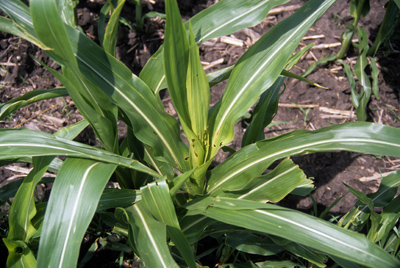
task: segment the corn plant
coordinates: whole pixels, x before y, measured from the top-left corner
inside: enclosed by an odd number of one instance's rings
[[[367,107],[372,93],[375,95],[376,99],[380,99],[378,80],[379,70],[374,57],[382,44],[386,44],[393,35],[396,28],[400,21],[400,14],[399,5],[393,0],[388,1],[385,6],[386,10],[385,15],[380,26],[377,37],[370,48],[368,35],[364,27],[358,27],[360,19],[367,16],[370,10],[370,0],[353,0],[350,5],[350,13],[353,18],[353,22],[347,25],[341,36],[342,45],[338,53],[330,55],[318,61],[307,69],[303,76],[306,76],[312,72],[316,66],[327,62],[336,60],[342,65],[350,85],[352,103],[356,111],[357,120],[362,121],[366,121],[368,117],[367,114]],[[349,51],[351,44],[358,48],[358,54],[356,62],[353,68],[343,59]],[[353,44],[353,36],[357,34],[359,42]],[[357,83],[354,77],[356,77],[359,83],[359,91],[356,87]],[[368,71],[371,73],[369,78]]]
[[[361,231],[367,234],[367,236],[372,242],[379,243],[384,250],[397,257],[399,256],[399,252],[400,240],[398,234],[398,227],[397,225],[400,214],[397,208],[400,201],[400,198],[396,195],[399,184],[398,175],[399,171],[397,171],[382,178],[378,191],[374,193],[366,195],[346,185],[350,192],[356,196],[358,200],[353,209],[350,211],[339,220],[339,226],[343,226],[345,228]],[[382,213],[379,214],[373,210],[377,208],[382,209]]]
[[[98,34],[101,45],[105,41],[106,41],[105,45],[115,49],[116,36],[118,29],[119,24],[121,23],[128,27],[133,31],[143,31],[145,19],[152,18],[156,17],[165,18],[165,14],[153,11],[143,14],[142,9],[142,0],[132,0],[132,2],[135,6],[135,28],[124,18],[120,17],[120,13],[126,1],[124,0],[113,0],[115,1],[108,0],[103,6],[101,10],[99,15],[98,28]],[[106,19],[109,19],[106,27]],[[106,38],[105,35],[113,35]],[[111,44],[106,42],[114,42]],[[115,53],[115,51],[112,52]]]
[[[146,18],[152,18],[156,17],[165,18],[165,14],[159,13],[160,12],[151,11],[145,14],[143,14],[142,9],[142,1],[140,0],[132,0],[132,1],[135,5],[135,13],[136,29],[139,31],[143,31],[144,23],[144,22]]]
[[[363,235],[315,217],[275,204],[289,194],[308,195],[313,189],[312,181],[288,157],[295,155],[336,150],[345,150],[378,155],[400,156],[400,130],[389,126],[360,122],[332,126],[314,131],[299,130],[270,139],[265,139],[264,130],[275,114],[280,93],[292,54],[302,37],[320,16],[333,4],[334,0],[311,0],[291,16],[279,23],[248,49],[235,66],[206,75],[200,63],[198,44],[215,37],[226,35],[261,22],[271,8],[288,0],[220,1],[183,23],[175,0],[166,0],[165,44],[154,54],[138,77],[113,56],[111,46],[100,47],[87,37],[65,16],[60,16],[60,8],[72,8],[66,0],[30,0],[28,6],[18,0],[0,0],[0,7],[9,17],[0,17],[0,30],[26,39],[44,50],[61,67],[62,73],[43,65],[63,83],[63,88],[33,91],[0,106],[1,118],[30,103],[59,96],[70,96],[85,120],[52,134],[26,129],[0,129],[0,160],[2,165],[15,162],[32,162],[33,168],[27,177],[7,188],[6,196],[14,198],[9,213],[9,234],[3,240],[9,251],[7,267],[75,267],[78,261],[80,245],[93,216],[106,217],[116,233],[126,237],[128,245],[147,267],[200,267],[202,253],[197,249],[203,238],[213,237],[221,241],[219,263],[260,267],[271,264],[280,267],[299,265],[295,258],[279,261],[283,252],[302,258],[312,266],[324,266],[328,259],[354,267],[399,267],[400,261]],[[256,112],[242,142],[243,147],[213,169],[211,163],[220,149],[228,146],[234,137],[233,124],[257,101]],[[48,202],[34,202],[33,192],[47,170],[57,173]],[[103,146],[95,147],[72,141],[89,123]],[[179,120],[165,113],[160,100],[159,91],[167,86]],[[227,78],[228,82],[221,100],[210,109],[210,87]],[[245,253],[258,253],[276,261],[254,264]],[[118,142],[117,120],[122,120],[129,128],[123,142]],[[117,178],[120,189],[104,189],[112,174]],[[273,162],[283,159],[269,174],[264,172]],[[234,252],[241,252],[244,257],[234,260]],[[63,161],[56,156],[65,156]]]

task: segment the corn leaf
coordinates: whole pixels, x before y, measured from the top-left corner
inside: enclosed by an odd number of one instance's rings
[[[152,153],[156,155],[164,155],[170,162],[175,164],[182,169],[188,169],[188,165],[184,160],[186,157],[186,147],[183,142],[179,139],[179,129],[176,121],[164,111],[160,109],[158,101],[145,84],[133,74],[128,68],[111,56],[107,54],[82,33],[72,28],[65,25],[68,34],[67,43],[69,41],[77,58],[82,75],[88,77],[94,85],[98,86],[109,99],[115,104],[121,107],[127,113],[139,139],[152,147]],[[23,23],[24,28],[29,29],[29,33],[36,35],[28,12],[19,22]],[[4,5],[5,11],[13,14],[16,18],[20,18],[17,10],[13,9],[14,6]],[[104,108],[110,107],[109,102],[101,106]],[[25,5],[16,0],[11,0],[23,6]],[[98,96],[98,94],[92,94],[89,90],[88,94]],[[98,101],[94,101],[89,103],[95,104]],[[56,60],[58,57],[51,54]],[[81,88],[86,88],[83,84]],[[89,112],[86,116],[90,116]]]
[[[210,226],[210,224],[214,222],[214,220],[202,215],[194,215],[192,216],[186,216],[182,219],[180,221],[181,228],[184,233],[185,236],[190,244],[195,243],[199,240],[203,232],[206,228]]]
[[[288,158],[280,163],[274,170],[267,174],[257,177],[252,178],[245,186],[237,185],[228,185],[223,189],[224,193],[218,196],[225,196],[240,199],[242,199],[263,202],[278,202],[291,192],[299,185],[307,179],[307,178],[303,171]]]
[[[280,90],[284,84],[285,77],[280,76],[271,87],[264,92],[260,97],[259,101],[254,109],[254,114],[251,122],[249,126],[247,127],[242,139],[242,147],[264,139],[265,139],[264,129],[271,123],[273,119],[277,112],[279,99],[281,95]]]
[[[188,97],[186,89],[186,82],[189,52],[188,53],[189,48],[187,36],[179,11],[176,0],[167,0],[165,9],[167,18],[165,27],[164,56],[164,68],[166,75],[169,92],[175,108],[182,123],[190,127],[191,124],[188,112]]]
[[[381,215],[382,219],[382,221],[380,224],[379,229],[377,232],[377,236],[375,241],[384,240],[386,240],[387,236],[391,233],[397,222],[400,217],[400,211],[399,206],[400,202],[400,198],[397,197],[391,201],[388,205],[389,206],[385,207]]]
[[[368,194],[368,197],[372,199],[373,202],[375,207],[387,207],[392,200],[395,196],[397,192],[397,190],[400,185],[400,170],[393,172],[386,176],[382,178],[378,191],[374,193]]]
[[[332,54],[330,55],[320,59],[316,62],[309,66],[306,70],[302,75],[304,77],[306,77],[314,71],[314,69],[320,65],[324,64],[328,62],[336,60],[337,56],[334,54]]]
[[[19,188],[11,206],[9,216],[9,232],[6,240],[4,241],[10,253],[7,260],[8,267],[15,267],[12,265],[16,265],[20,267],[30,266],[37,262],[30,249],[25,243],[28,243],[31,238],[36,234],[37,230],[30,221],[36,216],[36,208],[34,200],[34,191],[36,190],[36,186],[48,168],[53,158],[51,155],[46,157],[34,157],[32,160],[34,167],[28,175],[23,181],[22,185]]]
[[[102,110],[98,108],[89,101],[88,100],[94,100],[96,105],[100,104],[96,101],[91,96],[96,95],[97,101],[101,99],[100,103],[106,103],[106,99],[100,90],[84,77],[79,77],[75,74],[71,72],[69,68],[63,67],[64,76],[56,71],[48,67],[42,63],[50,72],[68,88],[69,94],[80,112],[90,123],[96,135],[103,144],[106,149],[113,152],[118,153],[118,147],[116,122],[117,110],[117,106],[110,105],[106,108]]]
[[[226,235],[226,239],[225,244],[231,247],[246,253],[268,256],[275,255],[280,252],[284,250],[283,248],[268,237],[261,237],[251,233],[247,234],[239,233],[230,233]]]
[[[204,162],[206,143],[208,139],[207,134],[208,111],[210,102],[210,89],[205,72],[204,71],[200,62],[198,45],[195,42],[192,29],[190,27],[189,34],[189,59],[186,84],[188,93],[187,97],[189,118],[191,123],[191,131],[193,134],[187,134],[189,139],[191,154],[192,168],[200,165]]]
[[[102,44],[106,52],[110,53],[111,55],[115,56],[115,52],[117,33],[118,32],[119,20],[120,13],[125,3],[125,0],[118,0],[117,6],[114,8],[107,26]]]
[[[393,36],[394,32],[400,21],[399,12],[400,12],[399,5],[400,1],[398,0],[391,1],[386,2],[388,3],[385,6],[386,10],[385,15],[379,28],[379,30],[374,42],[368,52],[368,56],[375,56],[382,43],[387,41]]]
[[[77,123],[73,125],[68,126],[61,129],[54,134],[58,137],[70,140],[74,139],[77,135],[83,131],[89,124],[86,120],[82,120]],[[14,157],[11,155],[6,159],[8,160],[0,160],[0,166],[18,162],[21,163],[32,163],[32,157],[28,156],[22,157]],[[49,167],[49,171],[57,173],[60,168],[63,162],[61,159],[55,158],[54,158]]]
[[[0,0],[0,7],[12,20],[12,21],[4,17],[0,17],[0,30],[11,34],[19,36],[25,39],[43,49],[46,50],[50,49],[42,41],[37,38],[36,34],[33,29],[33,24],[27,25],[26,26],[26,22],[30,22],[30,18],[29,9],[24,3],[18,0]]]
[[[71,67],[77,67],[77,63],[76,59],[73,55],[73,51],[67,36],[64,25],[59,12],[56,0],[50,1],[34,0],[30,2],[30,12],[35,32],[42,42],[51,47],[51,52],[53,56],[58,62]]]
[[[353,122],[340,125],[331,126],[314,131],[309,131],[299,130],[253,144],[245,147],[238,151],[224,162],[212,170],[207,190],[210,194],[215,191],[220,191],[229,185],[234,185],[243,180],[247,181],[252,178],[261,174],[274,161],[288,156],[316,152],[344,150],[372,154],[393,156],[400,157],[400,130],[392,127],[376,124],[372,124],[360,122]]]
[[[195,170],[190,170],[174,178],[172,182],[171,181],[169,185],[170,189],[170,193],[172,200],[176,200],[175,199],[177,193],[189,179],[192,175],[194,171]]]
[[[99,13],[99,16],[97,26],[97,31],[99,42],[102,45],[104,41],[104,37],[106,28],[106,19],[111,9],[110,4],[109,2],[106,2],[101,9]]]
[[[33,199],[33,195],[37,184],[42,178],[53,158],[51,155],[46,157],[34,157],[33,160],[34,167],[33,169],[24,180],[15,197],[9,215],[10,230],[7,238],[11,240],[20,240],[26,242],[33,236],[36,231],[34,227],[30,223],[31,219],[35,216],[36,212],[35,204]]]
[[[116,212],[118,218],[123,219],[129,224],[129,234],[132,239],[131,243],[134,244],[136,249],[138,250],[139,256],[144,262],[147,267],[153,267],[168,268],[179,267],[174,260],[173,260],[166,242],[166,225],[156,220],[152,215],[143,202],[138,203],[125,209],[118,208]]]
[[[175,0],[166,2],[166,11],[167,19],[165,33],[165,45],[164,61],[168,86],[168,90],[177,112],[184,131],[190,144],[190,153],[189,160],[192,168],[202,165],[204,160],[205,152],[204,143],[207,139],[206,129],[207,125],[207,119],[210,97],[208,82],[204,71],[200,62],[198,47],[194,40],[193,32],[189,28],[189,41]],[[199,173],[197,183],[201,189],[204,182],[200,180],[204,175]]]
[[[351,100],[355,108],[358,108],[360,104],[359,101],[359,94],[356,90],[356,84],[353,73],[351,69],[349,64],[340,59],[337,61],[343,65],[343,69],[349,82],[350,86],[351,96]]]
[[[379,100],[380,99],[379,86],[379,79],[378,81],[379,70],[376,62],[374,58],[372,57],[368,57],[370,61],[371,72],[372,84],[372,91],[377,99]]]
[[[295,48],[302,37],[315,22],[334,2],[334,0],[321,1],[317,0],[312,0],[303,5],[296,13],[281,22],[274,27],[265,35],[256,42],[240,59],[233,70],[223,95],[219,109],[214,122],[208,124],[213,127],[212,136],[210,143],[212,150],[208,158],[212,159],[220,148],[230,142],[234,137],[233,127],[236,120],[253,105],[262,92],[269,88],[279,76]]]
[[[256,265],[257,268],[294,268],[299,267],[300,264],[289,260],[283,261],[273,261],[267,260],[269,261],[261,262],[257,262]],[[251,268],[253,268],[252,266]]]
[[[354,66],[354,73],[358,79],[361,85],[361,91],[358,99],[359,105],[356,110],[357,120],[361,121],[365,121],[367,118],[366,110],[371,94],[371,83],[367,74],[365,71],[366,66],[368,65],[368,61],[366,56],[369,48],[368,43],[368,36],[365,29],[361,26],[358,30],[358,36],[360,40],[359,43],[359,55],[356,62]]]
[[[80,246],[84,235],[88,226],[92,219],[101,195],[106,184],[116,167],[116,164],[108,164],[86,159],[74,158],[67,158],[60,170],[54,183],[46,211],[39,245],[38,258],[38,267],[76,267],[78,259]]]
[[[229,78],[232,70],[234,66],[229,66],[231,67],[224,68],[220,70],[218,70],[208,74],[207,77],[208,83],[209,81],[209,86],[211,87]]]
[[[82,120],[72,125],[70,125],[61,129],[57,131],[54,135],[61,138],[69,140],[73,140],[75,138],[89,125],[87,121],[86,120]]]
[[[196,266],[192,250],[180,227],[173,203],[170,195],[168,186],[165,179],[161,179],[156,182],[149,184],[145,187],[141,188],[144,203],[146,204],[147,208],[157,220],[161,222],[166,224],[167,232],[170,237],[185,260],[189,267],[195,268]]]
[[[10,227],[6,244],[11,245],[9,249],[10,253],[7,260],[8,263],[24,263],[22,267],[29,265],[33,261],[26,261],[32,257],[29,248],[25,248],[22,254],[16,248],[12,246],[16,243],[23,243],[22,241],[28,242],[30,238],[37,236],[39,225],[34,223],[33,220],[38,218],[36,207],[33,199],[36,186],[42,178],[47,169],[48,169],[54,158],[53,156],[47,156],[43,157],[33,157],[32,160],[34,167],[18,188],[11,207],[9,217],[9,223]],[[87,126],[87,122],[82,121],[76,124],[66,127],[57,132],[55,136],[67,139],[73,139],[77,135]],[[34,264],[36,261],[33,256]]]
[[[21,185],[19,186],[10,209],[9,218],[9,225],[10,227],[7,239],[10,245],[14,245],[14,242],[18,243],[23,241],[28,243],[29,239],[36,235],[37,231],[37,227],[31,222],[36,215],[36,206],[33,198],[36,185],[41,181],[44,174],[46,172],[54,158],[53,156],[47,156],[43,157],[33,157],[32,162],[34,167],[23,181]],[[86,122],[82,121],[77,124],[64,128],[56,133],[55,136],[69,139],[73,139],[83,128],[87,126]],[[29,257],[28,253],[21,255],[20,252],[14,252],[15,248],[12,246],[9,250],[11,253],[8,258],[8,262],[24,262],[25,259]],[[17,259],[19,255],[20,260]]]
[[[200,201],[194,202],[185,207],[193,214],[201,214],[219,221],[252,230],[281,237],[299,244],[304,245],[320,252],[352,261],[368,267],[398,267],[400,262],[395,258],[370,241],[363,235],[339,227],[331,223],[309,215],[289,209],[269,204],[264,204],[251,201],[239,200],[231,198],[215,197],[217,198],[206,197]]]
[[[9,251],[9,253],[6,264],[6,267],[19,268],[35,268],[37,267],[37,263],[34,255],[32,250],[22,241],[18,241],[10,240],[6,238],[3,238],[3,241]]]
[[[360,18],[367,16],[370,10],[370,1],[364,0],[353,0],[350,4],[350,12],[351,16],[355,18],[357,20]]]
[[[256,0],[248,1],[224,0],[215,4],[201,12],[189,20],[185,25],[186,29],[189,30],[189,22],[192,26],[195,37],[197,43],[201,43],[207,40],[217,37],[227,35],[245,28],[253,26],[261,22],[272,8],[278,5],[285,4],[289,0]],[[165,77],[163,67],[163,46],[151,57],[140,74],[140,78],[148,85],[151,90],[157,94],[163,88]]]
[[[26,4],[19,0],[8,0],[10,1],[1,0],[0,2],[0,6],[3,11],[20,27],[25,28],[26,24],[26,22],[30,22],[31,21],[29,8]],[[27,29],[28,34],[29,33],[34,33],[33,26],[31,22]]]
[[[169,162],[183,170],[188,169],[188,164],[184,161],[187,153],[187,146],[180,140],[179,133],[179,127],[177,121],[160,108],[158,101],[148,87],[125,66],[113,57],[106,53],[83,34],[73,29],[69,28],[69,35],[72,41],[79,64],[80,71],[93,83],[100,88],[115,105],[117,105],[125,112],[129,119],[135,134],[140,141],[150,146],[153,152],[156,156],[163,155]]]
[[[43,49],[48,49],[48,47],[39,40],[33,36],[29,34],[23,29],[22,29],[11,20],[0,16],[0,30],[1,32],[5,32],[14,35],[19,36]],[[1,6],[1,0],[0,2],[0,8]]]
[[[47,90],[41,89],[35,90],[28,92],[22,96],[13,99],[7,102],[0,105],[0,120],[3,119],[17,110],[30,104],[43,100],[59,97],[68,96],[68,91],[63,87],[58,88],[50,89]]]
[[[96,211],[97,212],[105,210],[112,208],[123,207],[128,207],[141,200],[141,192],[137,190],[123,189],[104,189],[104,190],[99,201]]]
[[[75,9],[78,4],[79,1],[77,0],[57,0],[57,7],[60,12],[62,20],[64,21],[64,23],[72,27],[74,27],[78,24],[77,23],[75,16]]]
[[[109,151],[117,152],[117,148],[118,141],[116,125],[117,118],[117,107],[110,105],[107,99],[102,92],[86,79],[79,70],[77,61],[65,28],[70,26],[65,25],[60,16],[56,1],[49,1],[35,0],[30,3],[30,10],[35,31],[39,39],[53,49],[49,53],[51,57],[64,67],[63,72],[65,73],[66,79],[71,82],[67,86],[70,95],[84,116],[89,121],[100,140]],[[88,106],[93,109],[87,111]]]
[[[367,195],[372,201],[375,207],[381,207],[386,208],[393,200],[395,196],[400,185],[400,171],[396,171],[382,178],[378,191]],[[368,218],[370,214],[370,211],[367,206],[363,204],[359,201],[357,201],[352,210],[340,220],[339,224],[342,226],[346,225],[352,217],[356,217],[361,222],[365,222]]]
[[[62,155],[89,159],[93,159],[107,163],[111,163],[138,170],[149,174],[158,178],[159,174],[135,160],[113,154],[106,151],[94,148],[91,146],[56,137],[50,134],[26,129],[0,129],[0,160],[20,158],[21,157],[48,156],[53,156]]]
[[[220,1],[193,17],[190,21],[192,23],[193,29],[197,43],[201,43],[207,40],[218,37],[231,34],[245,28],[253,26],[261,22],[266,17],[268,13],[273,7],[287,3],[287,0],[259,0],[247,1],[223,0],[225,1]]]

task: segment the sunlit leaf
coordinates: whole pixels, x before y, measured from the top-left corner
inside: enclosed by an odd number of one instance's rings
[[[133,168],[152,175],[158,177],[157,173],[135,160],[120,156],[86,145],[77,142],[73,142],[66,139],[59,138],[47,133],[25,129],[0,129],[0,160],[7,159],[13,159],[21,157],[46,156],[54,156],[61,155],[92,159],[124,166],[129,168]]]
[[[233,198],[248,200],[263,202],[278,202],[286,196],[306,179],[306,177],[302,170],[289,159],[285,159],[271,172],[258,177],[252,178],[245,186],[235,184],[230,184],[223,189],[224,193],[218,195],[220,196],[235,197]],[[242,189],[239,188],[242,186]]]
[[[170,268],[174,267],[178,268],[179,267],[172,258],[166,241],[166,225],[156,220],[143,203],[140,202],[125,209],[118,209],[116,213],[118,213],[120,218],[125,218],[130,227],[129,231],[135,241],[131,241],[136,247],[139,253],[139,257],[143,260],[146,266],[151,267]]]
[[[372,154],[394,156],[400,157],[400,129],[383,125],[358,122],[344,124],[331,126],[314,131],[297,130],[280,136],[262,141],[256,143],[242,148],[224,162],[212,170],[208,185],[207,192],[221,191],[228,185],[237,183],[242,180],[247,181],[256,176],[259,176],[274,161],[288,156],[316,152],[340,150],[345,150]]]
[[[170,195],[168,186],[165,179],[161,179],[156,182],[149,184],[145,187],[141,188],[143,198],[143,202],[147,205],[147,208],[157,220],[161,222],[166,224],[168,234],[185,260],[189,267],[195,268],[196,266],[192,250],[189,244],[180,227],[174,206]]]
[[[354,73],[359,81],[361,85],[361,91],[358,99],[359,105],[356,110],[357,120],[361,121],[365,121],[367,119],[366,108],[370,99],[371,93],[371,83],[369,78],[365,70],[366,66],[368,65],[368,61],[366,55],[369,49],[368,42],[368,36],[365,29],[361,26],[358,30],[359,42],[359,55],[356,62],[354,66]]]
[[[62,88],[57,88],[46,90],[34,90],[27,93],[20,97],[11,100],[5,103],[0,105],[0,119],[4,119],[6,117],[10,115],[15,111],[30,104],[43,100],[59,97],[68,96],[68,92],[65,88],[61,87]]]
[[[189,27],[189,23],[191,23],[195,37],[197,43],[201,43],[212,38],[227,35],[245,28],[253,26],[259,23],[265,18],[269,11],[275,6],[285,4],[289,0],[261,0],[247,1],[223,0],[202,11],[192,18],[185,25],[187,30]],[[162,61],[163,61],[163,46],[151,57],[140,74],[140,78],[157,94],[162,89],[165,84],[165,78]]]
[[[102,44],[105,50],[106,51],[112,55],[115,56],[115,51],[117,34],[118,30],[119,22],[119,16],[123,6],[124,6],[125,2],[125,0],[118,0],[117,5],[113,10],[112,15],[111,13],[110,19],[107,26]]]
[[[38,260],[38,267],[76,267],[78,259],[80,246],[87,228],[92,219],[101,195],[105,186],[117,166],[114,164],[107,164],[91,160],[75,158],[67,158],[59,172],[53,185],[45,216],[39,245]]]
[[[6,262],[7,267],[18,268],[37,268],[36,264],[37,264],[35,257],[31,249],[22,241],[18,241],[10,240],[6,238],[3,238],[3,241],[9,251],[9,255],[7,259],[7,264]]]
[[[288,18],[280,22],[254,44],[239,60],[233,70],[223,95],[219,109],[214,122],[209,123],[213,129],[210,143],[212,150],[208,157],[213,158],[219,149],[231,141],[234,136],[233,127],[236,120],[253,105],[259,96],[275,82],[302,37],[315,22],[334,2],[333,0],[321,1],[316,0],[308,2],[294,14]]]
[[[229,198],[217,197],[216,198],[206,197],[185,207],[193,214],[201,214],[219,221],[267,234],[272,234],[306,246],[323,253],[335,256],[361,264],[367,267],[375,267],[379,266],[390,267],[398,267],[400,262],[395,258],[370,241],[363,235],[339,227],[331,223],[309,215],[279,206]]]

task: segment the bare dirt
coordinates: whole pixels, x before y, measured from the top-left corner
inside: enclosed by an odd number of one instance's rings
[[[350,98],[350,86],[342,69],[337,63],[332,62],[319,67],[307,78],[327,88],[327,89],[311,86],[293,79],[286,79],[286,89],[280,100],[280,107],[274,121],[283,121],[288,123],[276,125],[266,130],[266,137],[273,137],[297,129],[318,129],[325,126],[356,120]],[[314,178],[316,189],[311,196],[317,201],[319,213],[348,192],[343,183],[365,193],[377,191],[380,180],[379,172],[385,173],[398,169],[400,163],[398,159],[345,152],[332,152],[293,157],[294,161],[303,169],[307,176]],[[32,55],[51,66],[57,68],[56,64],[50,60],[45,53],[20,38],[0,33],[0,102],[2,103],[35,89],[47,89],[62,85],[51,74],[33,60]],[[208,41],[200,46],[200,56],[205,68],[209,72],[233,65],[252,44],[278,22],[295,12],[288,7],[294,9],[307,1],[295,0],[285,5],[286,9],[267,16],[261,24],[230,36],[238,44],[229,44],[220,39]],[[368,108],[369,116],[368,121],[400,127],[399,106],[399,90],[400,80],[398,68],[400,44],[399,40],[391,40],[392,53],[388,56],[384,56],[389,50],[383,46],[376,56],[380,71],[379,80],[381,99],[371,98]],[[70,99],[66,97],[33,104],[16,112],[11,116],[0,121],[0,128],[18,127],[22,126],[52,133],[63,127],[83,119]],[[339,37],[347,24],[352,23],[349,11],[350,0],[339,0],[308,32],[298,49],[312,42],[317,45],[330,44],[330,48],[312,49],[292,71],[299,74],[317,60],[339,51],[339,46],[331,46],[340,41]],[[127,65],[137,75],[149,58],[163,42],[163,30],[165,22],[162,18],[146,20],[144,32],[135,32],[125,26],[120,26],[117,53],[117,57]],[[78,12],[79,23],[88,36],[97,42],[97,15],[105,1],[80,1]],[[384,5],[387,1],[373,0],[369,15],[360,22],[366,29],[371,40],[374,40],[385,12]],[[185,20],[215,2],[210,0],[187,1],[181,0],[180,7]],[[25,165],[0,166],[0,187],[25,175],[24,171],[16,169]],[[302,198],[289,197],[281,203],[286,206],[303,210],[310,210],[313,204],[310,197]],[[336,214],[342,214],[350,210],[357,198],[348,193],[331,211]],[[97,142],[93,132],[89,128],[77,138],[78,141],[93,145]],[[221,98],[226,82],[211,88],[211,104],[214,104]],[[230,146],[239,149],[242,134],[246,125],[242,123],[235,127],[236,137]],[[121,15],[130,22],[134,22],[134,6],[127,0],[125,8]],[[163,101],[168,112],[175,115],[168,94],[165,92]],[[164,1],[156,1],[156,5],[148,5],[155,11],[164,12]],[[347,55],[349,60],[355,62],[356,49],[352,48]],[[144,13],[150,10],[144,4]],[[221,160],[226,155],[222,154],[218,156]],[[308,116],[304,115],[309,108]]]

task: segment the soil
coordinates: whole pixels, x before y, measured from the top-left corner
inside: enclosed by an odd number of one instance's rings
[[[280,107],[274,121],[287,123],[275,125],[265,131],[267,139],[300,128],[312,130],[333,124],[356,121],[350,97],[350,86],[340,65],[332,61],[319,67],[307,78],[327,88],[323,89],[292,79],[287,79],[285,91],[280,100]],[[316,189],[312,194],[318,206],[318,213],[344,195],[340,202],[330,211],[335,214],[343,214],[350,210],[356,201],[355,197],[347,192],[344,183],[365,193],[371,193],[378,189],[380,178],[379,173],[385,173],[398,169],[399,159],[346,152],[331,152],[292,157],[294,161],[302,168],[307,176],[314,178]],[[3,103],[34,89],[47,89],[62,85],[51,74],[33,60],[31,55],[57,69],[57,65],[43,52],[20,38],[0,33],[0,102]],[[379,78],[380,100],[372,96],[368,108],[369,121],[396,127],[400,127],[399,106],[399,91],[400,79],[398,69],[400,42],[393,39],[390,43],[392,51],[389,57],[384,55],[390,51],[385,47],[381,48],[375,56],[380,70]],[[52,133],[63,127],[83,119],[70,99],[66,97],[36,103],[17,111],[10,117],[0,121],[0,128],[9,128],[22,126]],[[200,46],[200,56],[208,73],[213,71],[233,65],[252,44],[278,22],[295,12],[287,10],[270,15],[260,24],[252,28],[241,31],[230,36],[242,42],[243,46],[224,43],[220,39],[208,41]],[[117,57],[137,75],[150,57],[163,42],[164,18],[146,19],[143,32],[135,32],[125,26],[121,26],[118,35]],[[338,0],[309,31],[298,50],[314,41],[317,45],[338,43],[345,26],[352,21],[349,12],[350,0]],[[97,15],[105,1],[80,1],[77,12],[80,26],[97,43]],[[387,1],[373,0],[369,15],[359,21],[366,29],[371,41],[374,40],[385,12],[384,5]],[[312,49],[292,71],[299,74],[318,59],[339,51],[339,45],[328,48]],[[179,4],[183,18],[186,20],[215,2],[210,0],[180,0]],[[0,167],[0,187],[25,175],[22,163]],[[309,210],[314,206],[311,198],[289,197],[281,203],[286,206],[303,210]],[[98,144],[93,132],[89,127],[75,140],[92,145]],[[211,104],[214,104],[221,98],[226,81],[211,88]],[[121,16],[134,25],[134,5],[128,0]],[[230,146],[238,150],[246,123],[242,123],[235,127],[236,137]],[[153,11],[164,12],[164,1],[156,1],[156,4],[145,4],[143,12]],[[168,112],[176,116],[167,92],[164,93],[163,101]],[[354,64],[357,53],[356,48],[351,48],[347,56],[348,60]],[[293,0],[284,6],[294,8],[305,3],[305,0]],[[216,161],[221,161],[228,153],[220,153]],[[333,114],[333,109],[338,110],[337,114]],[[214,65],[218,61],[223,63]]]

